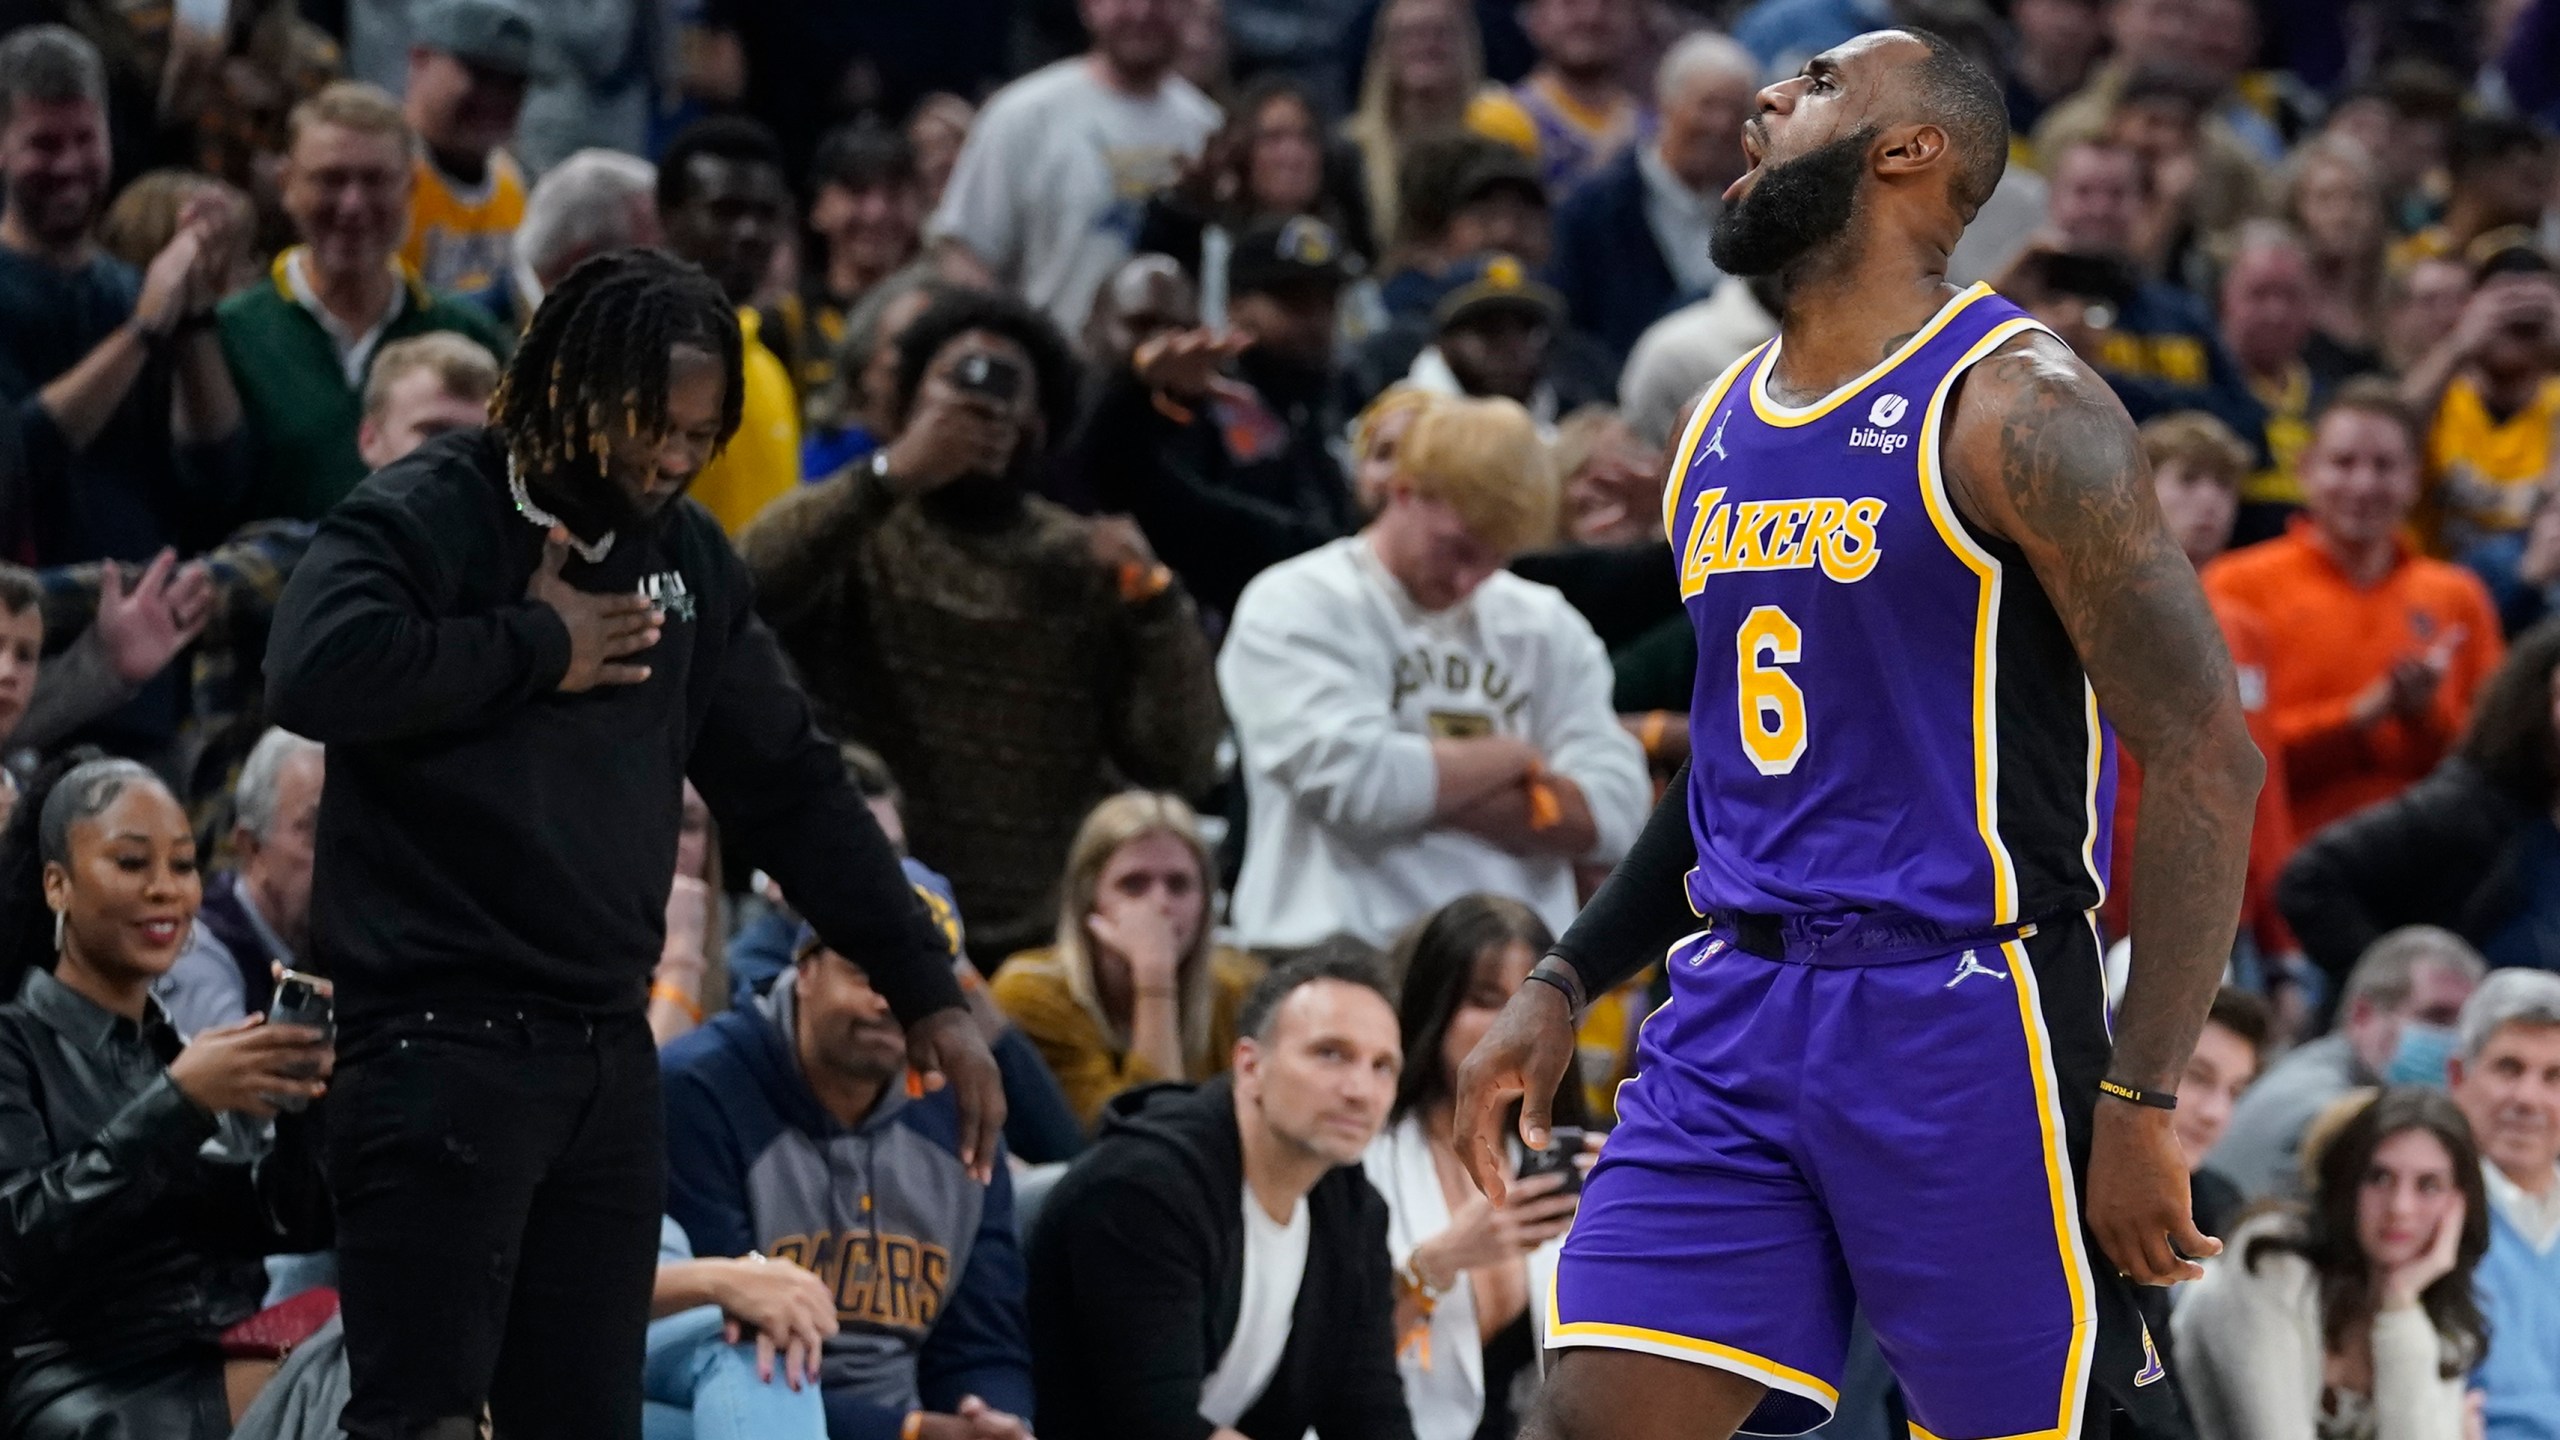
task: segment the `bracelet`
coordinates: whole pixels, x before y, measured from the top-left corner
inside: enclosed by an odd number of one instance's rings
[[[900,1434],[902,1440],[918,1440],[922,1433],[925,1416],[925,1412],[920,1409],[908,1412],[902,1423]]]
[[[1648,759],[1660,758],[1662,740],[1668,728],[1670,712],[1655,709],[1645,715],[1641,725],[1639,738],[1641,748]]]
[[[1551,955],[1542,960],[1528,975],[1527,980],[1546,983],[1565,995],[1569,1012],[1579,1012],[1585,1002],[1575,975],[1567,963]]]
[[[1160,563],[1150,565],[1131,559],[1120,564],[1116,576],[1119,595],[1124,604],[1134,606],[1156,598],[1170,588],[1174,578],[1170,568]]]
[[[651,984],[649,995],[652,1000],[662,1000],[679,1007],[696,1026],[704,1021],[704,1011],[698,1000],[675,986],[662,982]]]
[[[1429,1282],[1420,1269],[1417,1256],[1409,1256],[1397,1272],[1396,1279],[1427,1315],[1441,1298],[1454,1286],[1435,1286]]]
[[[2096,1086],[2100,1093],[2133,1104],[2163,1110],[2174,1110],[2178,1103],[2174,1093],[2147,1090],[2108,1079],[2101,1079]]]

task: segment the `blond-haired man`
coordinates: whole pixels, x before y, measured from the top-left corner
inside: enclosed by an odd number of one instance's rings
[[[1384,945],[1411,921],[1459,895],[1485,890],[1527,901],[1559,932],[1576,909],[1575,864],[1612,864],[1635,838],[1651,799],[1643,754],[1613,713],[1610,664],[1592,628],[1555,590],[1506,573],[1510,557],[1552,535],[1559,485],[1530,415],[1512,400],[1435,400],[1409,431],[1377,517],[1360,533],[1268,569],[1242,592],[1217,673],[1242,750],[1251,826],[1232,919],[1248,946],[1304,947],[1339,932]]]
[[[459,332],[503,357],[511,341],[479,308],[432,290],[396,256],[407,232],[414,139],[397,103],[375,87],[346,81],[330,86],[295,110],[282,184],[283,202],[302,242],[276,257],[268,280],[226,300],[218,311],[221,343],[250,424],[262,443],[265,460],[241,518],[318,518],[370,470],[357,448],[365,384],[374,356],[389,342],[436,331]]]

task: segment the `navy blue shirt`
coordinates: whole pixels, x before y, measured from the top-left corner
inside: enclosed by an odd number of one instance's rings
[[[0,247],[0,400],[17,409],[31,468],[41,472],[59,469],[64,483],[36,486],[13,526],[19,554],[43,566],[102,559],[145,560],[164,544],[179,543],[189,526],[205,476],[178,458],[169,422],[174,366],[165,358],[151,359],[105,427],[85,450],[75,450],[36,398],[43,387],[70,371],[133,315],[141,279],[133,268],[101,252],[69,272],[19,251]]]

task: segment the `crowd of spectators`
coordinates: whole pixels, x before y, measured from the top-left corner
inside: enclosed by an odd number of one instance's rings
[[[1660,975],[1592,1005],[1556,1116],[1588,1146],[1486,1202],[1451,1145],[1455,1066],[1616,860],[1685,756],[1697,656],[1655,516],[1693,397],[1776,328],[1782,295],[1707,258],[1757,88],[1865,28],[1926,26],[1997,74],[2010,103],[2011,165],[1948,267],[2027,306],[2117,390],[2233,654],[2251,730],[2269,760],[2231,967],[2179,1094],[2198,1223],[2227,1243],[2201,1282],[2145,1297],[2147,1325],[2206,1440],[2560,1440],[2560,111],[2560,0],[806,0],[254,0],[170,6],[0,0],[0,798],[0,1432],[43,1437],[334,1436],[347,1373],[332,1301],[332,1209],[310,1161],[333,1115],[305,1030],[261,1023],[283,971],[322,968],[310,905],[331,763],[270,699],[265,654],[279,594],[327,515],[373,471],[486,415],[515,335],[583,260],[658,245],[710,276],[745,342],[738,432],[692,487],[754,577],[758,606],[936,922],[1005,1081],[1007,1164],[973,1178],[949,1097],[910,1084],[898,1025],[856,956],[827,949],[690,787],[648,1009],[665,1068],[669,1181],[643,1402],[649,1435],[1505,1440],[1537,1387],[1546,1278]],[[1900,1405],[1869,1345],[1827,1435],[1901,1435]],[[2098,916],[2121,985],[2130,909],[2120,883]],[[2142,786],[2125,765],[2114,853],[2131,853]]]

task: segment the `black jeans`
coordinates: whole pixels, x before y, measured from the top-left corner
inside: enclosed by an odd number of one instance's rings
[[[656,1050],[640,1016],[593,1020],[527,1010],[422,1013],[373,1028],[347,1046],[328,1101],[327,1165],[337,1207],[342,1300],[352,1391],[340,1423],[352,1440],[472,1437],[485,1399],[498,1436],[638,1440],[640,1387],[664,1187],[663,1121]]]

